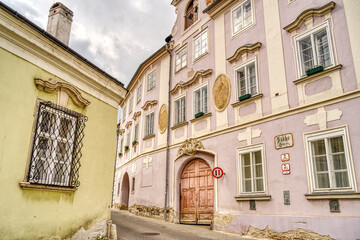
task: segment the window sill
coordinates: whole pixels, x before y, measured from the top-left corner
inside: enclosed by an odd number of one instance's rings
[[[260,195],[244,195],[234,196],[235,200],[240,201],[257,200],[262,200],[263,202],[263,200],[267,201],[271,200],[271,195],[262,194]]]
[[[230,105],[233,107],[238,107],[247,103],[254,101],[263,97],[263,94],[259,93],[261,94],[257,94],[253,96],[252,96],[249,98],[240,102],[241,101],[239,101]]]
[[[139,143],[137,142],[134,144],[132,144],[132,147],[136,147]]]
[[[177,71],[176,70],[174,75],[177,75],[178,74],[187,68],[187,65],[181,68]]]
[[[191,119],[190,122],[193,123],[209,117],[213,114],[211,112],[207,112],[209,113],[206,113],[203,115],[197,118]]]
[[[354,192],[321,192],[317,193],[305,194],[306,199],[310,200],[329,199],[356,199],[360,198],[360,193]]]
[[[56,192],[64,192],[69,193],[74,192],[78,189],[76,188],[60,187],[43,185],[35,184],[28,182],[20,182],[19,185],[22,189],[27,190],[42,190]]]
[[[143,141],[146,141],[147,140],[155,137],[155,134],[150,134],[152,135],[145,136],[143,139]]]
[[[193,60],[193,64],[194,64],[199,61],[205,57],[209,54],[209,51],[207,51],[207,52],[199,56]]]
[[[189,124],[188,121],[185,121],[181,122],[177,124],[172,127],[171,126],[171,130],[174,130],[180,128],[184,126],[187,126]]]
[[[329,73],[334,71],[339,70],[342,68],[342,65],[340,64],[333,67],[326,69],[322,70],[324,71],[318,72],[317,73],[307,76],[303,77],[297,80],[293,81],[294,84],[298,84],[310,81],[311,80],[318,77],[323,76]]]

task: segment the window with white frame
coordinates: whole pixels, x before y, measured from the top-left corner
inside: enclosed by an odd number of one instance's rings
[[[194,59],[196,59],[200,57],[206,53],[208,52],[208,31],[205,31],[199,35],[194,41]]]
[[[129,114],[131,114],[133,110],[133,103],[134,97],[132,96],[129,101]]]
[[[134,130],[134,141],[138,141],[138,128],[139,124],[136,124]]]
[[[236,89],[237,98],[246,94],[250,94],[253,95],[258,93],[257,74],[257,70],[256,63],[255,59],[235,69]]]
[[[175,124],[178,124],[185,121],[186,119],[186,105],[185,96],[175,101]]]
[[[240,194],[257,193],[265,193],[265,174],[263,154],[263,145],[258,145],[244,148],[238,150],[239,183],[239,188]]]
[[[296,44],[298,64],[300,72],[300,76],[306,75],[306,70],[311,69],[317,66],[322,66],[325,68],[334,64],[329,27],[327,23],[326,23],[306,33],[296,37]]]
[[[207,108],[207,85],[204,86],[197,90],[195,90],[194,95],[194,114],[196,114],[200,112],[207,113],[208,109]]]
[[[236,6],[232,11],[232,13],[233,35],[234,35],[239,32],[243,29],[250,25],[254,22],[253,17],[253,8],[251,0],[246,0],[248,1],[243,1],[240,5]]]
[[[140,86],[137,88],[137,102],[138,104],[141,100],[142,94],[142,85],[138,85]]]
[[[154,112],[151,113],[147,115],[146,114],[145,127],[145,136],[149,136],[153,134],[154,134]]]
[[[180,51],[176,53],[175,58],[175,71],[177,72],[186,67],[187,65],[187,46],[180,50]]]
[[[124,139],[122,138],[120,142],[120,148],[119,152],[122,153],[123,151],[123,146],[124,148],[123,142],[124,144]]]
[[[149,74],[148,75],[147,87],[147,91],[149,91],[155,87],[156,85],[156,70],[155,70]]]
[[[130,146],[130,137],[131,135],[130,130],[128,134],[127,133],[126,146]]]
[[[78,113],[51,103],[52,102],[41,102],[39,106],[35,133],[33,143],[32,153],[28,177],[28,182],[37,184],[61,186],[68,187],[78,187],[80,183],[78,180],[80,163],[83,133],[85,126],[86,117]]]
[[[353,179],[351,171],[351,163],[348,143],[347,142],[347,136],[345,127],[340,129],[332,130],[324,132],[306,135],[306,144],[308,155],[308,160],[310,168],[310,174],[312,190],[316,191],[345,190],[353,189]]]
[[[126,106],[124,106],[122,110],[122,122],[125,122],[126,118]]]

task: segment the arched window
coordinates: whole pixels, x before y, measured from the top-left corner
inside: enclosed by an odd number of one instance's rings
[[[189,27],[195,22],[198,20],[198,1],[196,0],[191,0],[186,10],[185,21],[185,30]]]

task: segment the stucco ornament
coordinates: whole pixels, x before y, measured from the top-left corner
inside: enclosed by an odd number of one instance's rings
[[[192,155],[196,154],[198,150],[203,150],[204,148],[203,144],[199,141],[195,139],[189,138],[190,139],[186,139],[183,144],[179,148],[177,156],[188,155],[192,156]]]
[[[214,84],[213,91],[213,102],[216,110],[221,112],[222,111],[227,108],[230,98],[230,82],[229,78],[225,75],[224,74],[220,74],[216,79]]]
[[[159,114],[159,129],[161,134],[164,133],[167,127],[168,123],[168,115],[167,106],[164,104],[163,104],[160,109]]]

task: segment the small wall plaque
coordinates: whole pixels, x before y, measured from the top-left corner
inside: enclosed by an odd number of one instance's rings
[[[330,201],[329,199],[330,212],[340,212],[340,207],[338,199],[331,199]]]
[[[281,166],[282,170],[282,174],[285,175],[289,175],[290,173],[290,163],[283,163]]]
[[[283,161],[289,161],[290,160],[290,156],[289,153],[285,153],[281,154],[281,161],[285,162]]]
[[[283,191],[284,199],[284,205],[290,205],[290,191],[286,190],[287,191]]]
[[[254,200],[250,200],[249,202],[250,206],[250,210],[256,210],[256,201]]]
[[[291,147],[294,145],[292,132],[287,134],[279,135],[274,137],[275,147],[275,149],[279,149]]]

